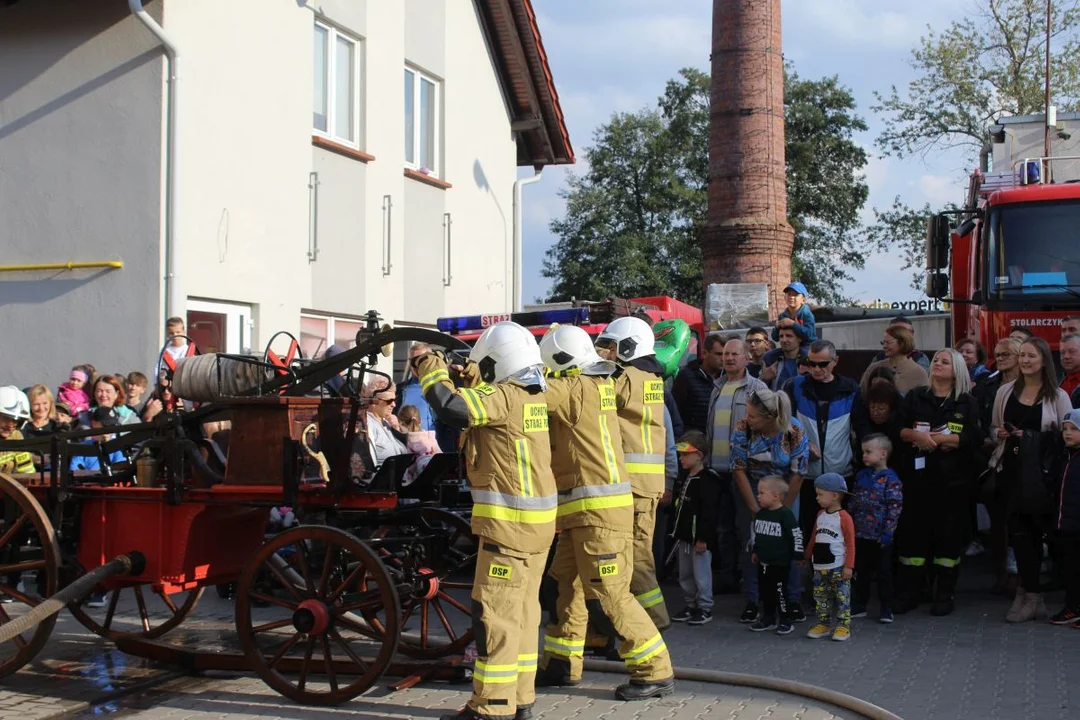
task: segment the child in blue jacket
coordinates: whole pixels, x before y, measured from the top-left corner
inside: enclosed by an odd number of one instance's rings
[[[856,558],[853,590],[852,617],[865,617],[870,595],[871,582],[877,579],[880,604],[880,623],[890,623],[894,620],[891,608],[893,597],[892,568],[893,540],[902,508],[902,484],[896,472],[887,466],[893,445],[885,434],[870,434],[862,442],[862,457],[866,467],[857,474],[854,484],[854,495],[850,502],[849,511],[854,521],[856,542]]]
[[[779,341],[779,333],[781,328],[791,328],[799,339],[801,347],[806,348],[817,339],[814,314],[806,303],[806,286],[800,282],[792,282],[785,288],[784,292],[787,302],[787,308],[781,312],[772,333],[773,341]]]

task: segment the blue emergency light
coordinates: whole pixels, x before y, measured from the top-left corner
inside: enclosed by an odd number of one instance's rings
[[[439,331],[450,334],[482,331],[501,321],[512,321],[527,327],[544,326],[555,324],[579,325],[587,323],[589,319],[589,312],[587,308],[566,308],[560,309],[503,314],[449,317],[437,319],[437,326]]]

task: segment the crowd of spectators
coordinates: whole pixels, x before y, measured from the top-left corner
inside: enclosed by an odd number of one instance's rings
[[[847,640],[849,617],[865,617],[877,584],[878,618],[885,624],[925,603],[936,617],[954,612],[956,583],[965,558],[988,552],[996,575],[991,592],[1013,598],[1003,615],[1008,622],[1044,621],[1080,625],[1080,472],[1068,462],[1080,445],[1080,367],[1080,317],[1063,322],[1058,366],[1048,344],[1021,327],[995,345],[992,356],[973,338],[930,354],[918,351],[913,325],[904,317],[894,318],[884,332],[880,352],[858,380],[837,374],[839,355],[832,342],[816,338],[815,326],[797,286],[788,286],[789,308],[775,328],[754,327],[741,336],[710,333],[704,340],[701,359],[688,364],[673,381],[672,393],[688,429],[704,433],[700,441],[684,444],[703,453],[697,482],[718,482],[718,493],[695,491],[695,497],[715,497],[716,508],[705,515],[710,534],[705,544],[713,574],[708,583],[718,592],[743,592],[747,601],[740,620],[755,630],[789,631],[788,625],[806,619],[812,569],[850,568],[850,610],[837,598],[832,628],[812,627],[810,636]],[[842,506],[853,518],[854,540],[847,558],[820,563],[804,550],[820,521],[836,524],[822,496],[831,494],[835,476],[843,479]],[[797,528],[785,553],[776,553],[777,512],[763,513],[762,499],[778,491]],[[676,619],[702,618],[700,564],[680,561],[687,608]],[[1065,587],[1065,604],[1054,614],[1046,607],[1043,591]],[[763,532],[770,542],[768,569],[754,553]],[[829,597],[846,598],[829,574]],[[774,599],[778,578],[782,578],[783,600]]]

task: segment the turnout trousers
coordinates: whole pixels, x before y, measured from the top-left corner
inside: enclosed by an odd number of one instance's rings
[[[535,677],[538,659],[538,628],[540,624],[539,590],[548,552],[526,553],[501,547],[488,538],[481,537],[472,595],[473,623],[477,653],[473,677],[473,693],[467,705],[476,713],[491,718],[514,718],[518,706],[533,704],[535,697]]]
[[[633,559],[633,570],[630,586],[631,592],[646,611],[656,627],[662,631],[672,624],[657,578],[653,541],[656,527],[659,498],[645,497],[634,495],[634,519],[632,555]]]
[[[668,651],[659,631],[630,591],[632,565],[629,561],[633,540],[629,533],[591,527],[579,527],[560,531],[555,555],[549,572],[557,583],[556,622],[546,628],[541,668],[555,662],[568,663],[570,679],[579,680],[582,675],[583,656],[590,606],[594,611],[594,621],[604,633],[619,640],[618,651],[634,681],[653,682],[672,678],[673,672]]]

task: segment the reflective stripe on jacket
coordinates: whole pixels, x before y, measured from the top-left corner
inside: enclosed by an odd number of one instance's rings
[[[665,470],[666,430],[664,422],[664,381],[658,376],[631,366],[624,366],[616,382],[616,395],[620,428],[622,436],[626,467],[634,494],[644,497],[661,497],[665,490]]]
[[[552,422],[551,432],[553,443],[552,465],[558,488],[558,528],[597,527],[629,531],[633,524],[633,497],[624,458],[619,419],[616,410],[615,384],[611,377],[572,375],[549,378],[546,395]]]

